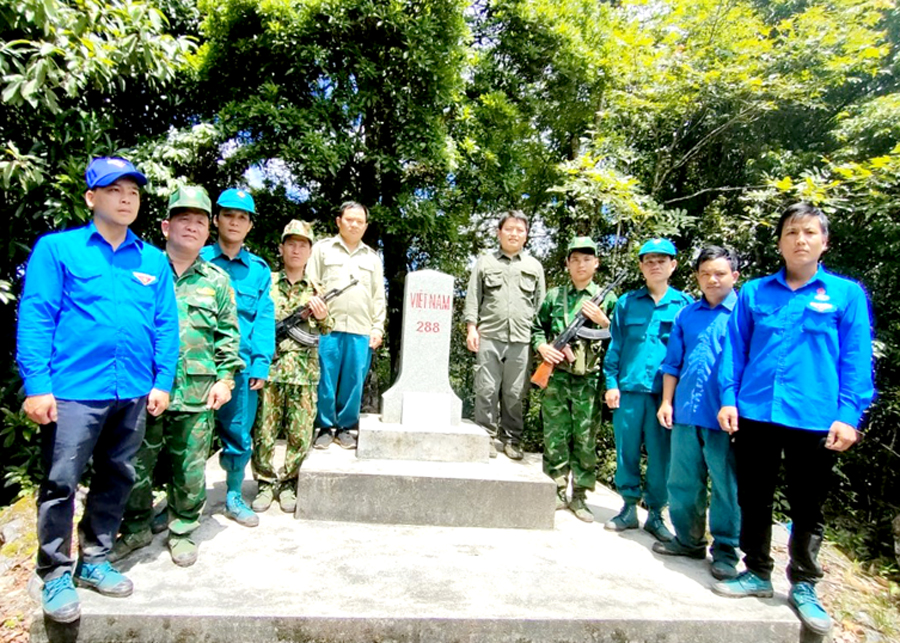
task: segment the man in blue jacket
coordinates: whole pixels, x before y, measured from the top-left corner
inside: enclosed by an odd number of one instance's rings
[[[80,618],[80,603],[73,582],[108,596],[129,596],[133,590],[132,582],[109,564],[107,557],[112,548],[135,476],[133,461],[144,435],[146,411],[157,417],[167,408],[178,356],[178,319],[171,270],[164,254],[129,231],[140,207],[140,188],[148,181],[130,162],[119,158],[97,158],[87,167],[85,199],[94,219],[86,226],[40,237],[28,261],[19,313],[17,361],[26,391],[25,413],[41,426],[41,447],[45,473],[38,499],[38,535],[37,574],[43,579],[42,606],[47,618],[67,624]],[[70,554],[75,491],[91,457],[94,473],[79,530],[79,556],[77,564]]]
[[[200,257],[227,271],[235,292],[240,333],[240,357],[246,366],[245,370],[234,375],[235,387],[230,401],[220,409],[217,415],[223,446],[219,461],[226,473],[226,516],[245,526],[254,527],[259,524],[259,518],[244,501],[241,490],[246,466],[250,461],[252,450],[251,433],[258,405],[258,393],[265,385],[275,349],[275,331],[274,306],[270,293],[271,271],[265,260],[249,252],[243,244],[253,225],[252,218],[256,213],[254,200],[246,190],[232,188],[224,191],[217,200],[219,211],[213,222],[218,230],[217,244],[204,247]]]

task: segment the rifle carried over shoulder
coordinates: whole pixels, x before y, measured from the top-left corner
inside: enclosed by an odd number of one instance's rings
[[[318,346],[319,335],[310,333],[300,327],[308,320],[312,312],[309,303],[299,308],[289,315],[276,323],[276,344],[289,337],[301,345],[306,346]],[[323,295],[322,299],[327,302],[337,297],[358,283],[358,278],[353,278],[347,285],[340,289],[334,288]]]
[[[556,337],[551,344],[553,348],[559,351],[563,351],[565,347],[577,337],[591,341],[609,338],[610,336],[608,329],[602,329],[584,328],[585,323],[590,322],[580,310],[576,317],[563,332]],[[543,360],[532,376],[530,381],[542,389],[546,388],[555,366]],[[589,300],[599,306],[603,304],[604,299],[627,277],[627,271],[621,270],[612,281]]]

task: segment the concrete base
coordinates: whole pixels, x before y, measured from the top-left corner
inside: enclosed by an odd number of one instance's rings
[[[598,522],[586,525],[567,511],[556,512],[553,530],[514,530],[382,525],[296,520],[273,505],[255,529],[242,527],[224,517],[224,476],[214,457],[208,467],[209,502],[200,528],[194,533],[201,550],[198,562],[188,569],[174,566],[165,547],[165,534],[156,536],[152,544],[123,560],[119,566],[135,583],[134,596],[124,599],[107,598],[81,589],[82,619],[69,626],[48,625],[38,613],[32,629],[32,642],[58,641],[152,643],[272,643],[288,641],[326,643],[763,643],[795,643],[801,640],[799,623],[786,604],[787,584],[782,573],[775,573],[775,599],[725,599],[708,590],[712,581],[706,561],[657,557],[649,550],[653,539],[641,530],[614,534],[601,526],[620,509],[619,497],[604,488],[588,495],[588,503]],[[256,484],[249,480],[243,489],[248,500],[254,496]]]
[[[555,508],[555,484],[541,471],[540,456],[532,454],[523,462],[514,462],[502,457],[483,463],[419,462],[399,460],[369,460],[357,458],[355,453],[333,446],[323,451],[313,450],[301,468],[298,483],[296,516],[301,519],[391,524],[530,529],[553,529]],[[360,441],[365,433],[361,424]]]
[[[357,454],[358,459],[403,460],[437,462],[471,462],[487,464],[489,460],[489,436],[485,430],[473,422],[465,420],[456,425],[432,426],[424,425],[420,426],[382,422],[377,415],[363,415],[360,421]]]

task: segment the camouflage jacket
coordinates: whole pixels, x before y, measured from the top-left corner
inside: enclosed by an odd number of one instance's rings
[[[319,364],[317,348],[299,344],[292,339],[287,338],[277,343],[275,358],[270,368],[269,375],[270,381],[296,385],[316,385],[319,380]],[[280,321],[307,303],[316,294],[313,285],[305,277],[292,285],[283,271],[272,273],[271,296],[275,306],[275,320]],[[334,328],[334,320],[330,314],[320,321],[311,316],[302,327],[306,332],[327,334]]]
[[[235,298],[228,275],[221,269],[199,257],[179,276],[174,276],[180,331],[180,350],[169,410],[174,411],[199,412],[205,410],[209,391],[217,380],[233,378],[235,372],[246,366],[239,356],[240,339]]]
[[[551,343],[576,317],[582,306],[583,301],[592,298],[601,290],[593,281],[583,290],[578,290],[570,283],[566,286],[553,288],[547,294],[535,318],[532,329],[532,343],[535,350],[544,343]],[[600,370],[603,351],[603,340],[591,341],[576,337],[569,345],[575,355],[575,361],[571,363],[564,361],[557,365],[556,369],[580,376],[592,374]],[[609,293],[599,307],[610,318],[618,298],[613,293]],[[586,327],[593,328],[594,324],[589,321]]]

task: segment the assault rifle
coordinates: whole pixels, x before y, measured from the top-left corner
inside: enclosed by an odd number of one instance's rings
[[[276,323],[276,343],[280,343],[284,339],[289,337],[301,345],[306,346],[318,346],[318,334],[313,334],[301,328],[302,324],[308,320],[312,312],[309,303],[299,308],[289,315]],[[323,295],[322,299],[327,302],[339,296],[358,283],[358,278],[353,278],[347,285],[340,289],[334,288]]]
[[[610,338],[608,329],[600,329],[584,328],[585,323],[590,322],[580,310],[576,317],[563,332],[556,337],[551,344],[553,348],[559,351],[563,351],[567,345],[577,337],[591,341]],[[546,361],[542,361],[529,381],[542,389],[546,388],[555,366]],[[627,271],[621,270],[611,282],[589,300],[600,306],[604,300],[627,276]]]

